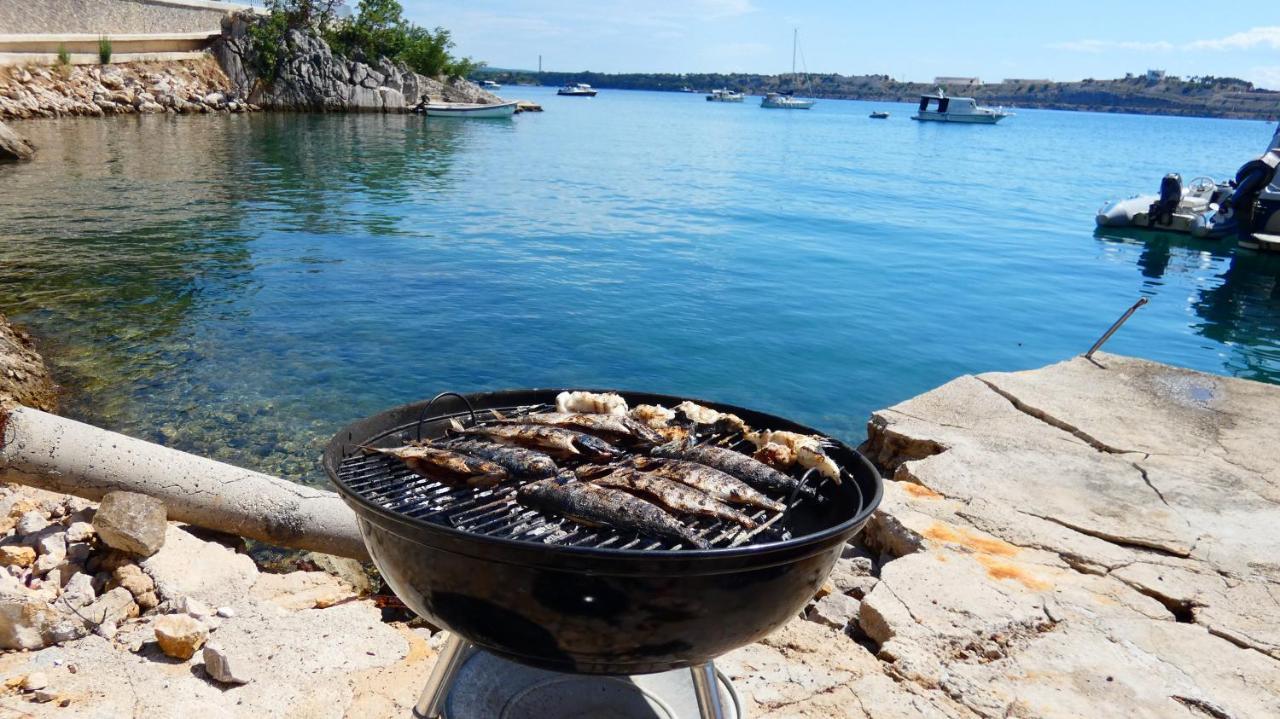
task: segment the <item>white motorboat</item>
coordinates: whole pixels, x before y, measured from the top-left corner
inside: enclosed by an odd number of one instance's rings
[[[977,124],[994,124],[1013,114],[1000,109],[979,106],[973,98],[959,97],[948,97],[940,86],[935,94],[921,96],[917,114],[912,116],[912,120]]]
[[[760,107],[771,109],[799,109],[806,110],[811,108],[815,104],[815,100],[800,99],[793,96],[793,91],[785,92],[769,92],[761,101]],[[796,77],[796,57],[798,45],[798,28],[793,33],[793,56],[791,76],[793,83]]]
[[[518,103],[513,101],[496,104],[456,103],[428,103],[422,108],[428,117],[471,118],[508,118],[513,116],[517,108]]]
[[[564,86],[558,89],[557,95],[566,96],[572,96],[593,97],[597,95],[597,91],[588,84],[582,83],[577,83]]]
[[[493,92],[503,89],[501,85],[495,81],[491,80],[484,80],[481,84],[482,89]]]
[[[1127,199],[1108,202],[1096,214],[1096,223],[1101,228],[1126,228],[1186,233],[1198,238],[1215,239],[1236,235],[1242,247],[1253,249],[1280,248],[1280,181],[1280,125],[1266,150],[1259,158],[1246,162],[1237,172],[1233,180],[1217,182],[1207,177],[1196,178],[1184,188],[1180,175],[1172,173],[1162,179],[1159,195],[1138,195]]]
[[[739,103],[743,102],[745,97],[743,93],[725,89],[713,89],[710,94],[706,96],[706,100],[712,102],[716,102]]]

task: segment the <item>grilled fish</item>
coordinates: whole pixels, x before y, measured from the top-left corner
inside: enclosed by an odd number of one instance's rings
[[[676,406],[676,410],[680,411],[692,422],[699,425],[708,425],[713,427],[715,432],[728,434],[737,433],[745,434],[752,431],[745,421],[735,414],[721,412],[690,401],[685,401]]]
[[[673,512],[706,516],[733,522],[752,530],[758,525],[749,517],[705,493],[685,484],[628,468],[619,468],[602,477],[592,480],[594,485],[624,490],[643,497]]]
[[[586,433],[560,427],[531,424],[491,424],[465,428],[455,420],[452,428],[461,435],[486,437],[504,443],[537,449],[559,458],[579,457],[595,461],[613,459],[621,454],[620,450],[604,440]]]
[[[573,412],[545,412],[526,415],[518,418],[499,420],[505,424],[533,424],[562,427],[592,434],[605,435],[606,439],[626,443],[653,446],[663,443],[664,437],[644,424],[625,415]]]
[[[558,393],[556,400],[556,408],[558,412],[568,413],[573,412],[599,413],[603,414],[626,415],[628,410],[628,406],[624,398],[615,393],[595,393],[582,391],[566,392]]]
[[[532,449],[507,445],[483,440],[466,439],[449,442],[448,447],[465,454],[487,460],[503,467],[513,476],[523,478],[538,479],[554,476],[559,470],[554,460],[546,454]]]
[[[747,432],[744,436],[761,451],[771,445],[776,445],[788,448],[794,453],[794,461],[807,469],[815,469],[823,476],[838,484],[840,483],[840,470],[838,465],[826,454],[821,445],[819,437],[786,431],[774,431],[764,430],[757,432]]]
[[[571,474],[526,484],[520,487],[517,494],[521,503],[539,510],[562,515],[576,522],[589,526],[602,525],[675,541],[700,549],[709,548],[708,543],[659,507],[624,491],[573,480]]]
[[[799,487],[806,494],[813,494],[813,489],[806,487],[801,487],[798,480],[748,456],[732,450],[716,446],[694,445],[688,442],[673,442],[654,448],[650,453],[656,457],[685,460],[705,465],[735,477],[759,490],[779,493],[788,496]]]
[[[781,512],[785,507],[782,503],[771,499],[736,477],[707,465],[689,461],[662,459],[658,460],[640,457],[633,461],[637,468],[663,478],[695,488],[715,499],[726,503],[759,507]]]
[[[419,475],[456,486],[487,487],[495,485],[509,477],[508,471],[499,464],[449,449],[425,445],[410,445],[396,448],[362,448],[368,451],[396,457],[404,461],[409,468]]]

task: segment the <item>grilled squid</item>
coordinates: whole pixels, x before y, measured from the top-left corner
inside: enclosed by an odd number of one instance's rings
[[[625,399],[616,393],[596,393],[581,391],[566,392],[558,393],[556,400],[556,411],[563,413],[591,413],[617,415],[626,415],[628,411],[628,406]]]
[[[825,452],[821,446],[819,437],[786,431],[777,431],[763,430],[758,432],[747,432],[744,436],[757,447],[757,460],[762,452],[771,459],[785,459],[780,450],[769,447],[775,445],[790,451],[794,456],[794,462],[807,469],[815,469],[823,476],[838,484],[840,483],[840,468]],[[779,466],[765,459],[760,460]]]

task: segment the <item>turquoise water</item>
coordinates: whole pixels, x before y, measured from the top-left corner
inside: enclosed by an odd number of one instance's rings
[[[1093,212],[1108,198],[1153,190],[1166,171],[1223,177],[1263,150],[1274,128],[1262,122],[1026,111],[993,128],[914,123],[905,105],[822,100],[808,113],[704,102],[700,95],[607,91],[593,99],[557,98],[549,88],[518,88],[508,94],[543,102],[547,112],[501,121],[426,120],[415,116],[282,115],[41,121],[16,126],[43,149],[35,164],[0,167],[0,309],[35,328],[71,393],[67,411],[110,428],[305,481],[319,480],[318,448],[341,423],[440,391],[545,385],[602,385],[691,394],[780,412],[852,441],[861,439],[869,412],[932,388],[962,373],[1033,368],[1081,353],[1139,295],[1152,298],[1106,349],[1266,382],[1280,379],[1280,260],[1165,236],[1150,239],[1094,236]],[[887,122],[867,119],[873,107],[892,111]]]

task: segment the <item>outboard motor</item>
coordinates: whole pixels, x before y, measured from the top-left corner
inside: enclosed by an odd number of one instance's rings
[[[1280,163],[1280,148],[1270,150],[1260,158],[1248,162],[1238,170],[1234,183],[1234,191],[1231,196],[1224,200],[1219,210],[1219,215],[1237,214],[1237,232],[1243,238],[1247,238],[1251,233],[1254,202],[1259,193],[1270,184],[1275,177]]]
[[[1161,182],[1159,199],[1150,206],[1148,213],[1148,223],[1153,226],[1157,224],[1169,225],[1172,221],[1172,215],[1177,208],[1182,198],[1182,177],[1177,173],[1168,173]]]

